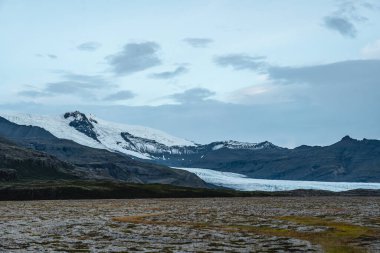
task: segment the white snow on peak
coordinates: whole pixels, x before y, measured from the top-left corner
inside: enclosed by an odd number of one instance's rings
[[[105,146],[75,129],[69,125],[70,119],[66,119],[62,116],[45,116],[28,114],[20,113],[0,113],[0,116],[8,120],[9,121],[19,125],[34,126],[40,127],[44,129],[52,134],[58,138],[71,140],[77,143],[94,148],[107,149]]]
[[[304,189],[325,190],[338,192],[356,189],[380,189],[380,183],[367,183],[345,182],[331,182],[309,181],[278,180],[260,179],[253,179],[241,174],[236,173],[215,171],[214,170],[197,168],[176,168],[188,171],[195,174],[205,181],[205,182],[220,186],[242,191],[286,191],[300,189]]]
[[[169,147],[174,146],[195,146],[195,143],[178,137],[173,136],[169,134],[159,130],[143,126],[131,125],[116,123],[111,122],[96,118],[92,115],[92,119],[94,119],[99,123],[94,125],[96,129],[101,128],[107,128],[120,133],[122,132],[126,132],[133,135],[137,137],[153,140],[157,142],[165,145]]]
[[[95,132],[100,143],[85,134],[78,131],[69,125],[72,120],[83,120],[83,116],[79,113],[75,113],[66,118],[62,115],[58,116],[44,116],[20,113],[0,113],[0,116],[12,122],[20,125],[37,126],[45,129],[58,138],[71,140],[79,144],[93,148],[106,149],[112,151],[116,151],[144,159],[151,159],[149,155],[141,150],[155,150],[157,147],[149,143],[140,142],[135,144],[139,146],[140,150],[131,150],[130,143],[128,143],[122,138],[121,133],[125,132],[137,137],[155,141],[160,144],[165,145],[169,147],[174,146],[195,146],[193,142],[172,136],[162,131],[146,127],[123,124],[112,123],[95,117],[90,114],[88,118],[94,127],[93,131]]]
[[[268,142],[258,143],[241,142],[237,141],[229,140],[230,141],[216,142],[218,143],[214,146],[213,146],[212,150],[217,150],[222,148],[235,149],[247,149],[254,150],[266,148],[274,145]]]

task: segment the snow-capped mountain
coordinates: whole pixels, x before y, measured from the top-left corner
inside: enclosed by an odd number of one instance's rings
[[[0,116],[16,124],[36,126],[43,128],[55,136],[62,139],[68,139],[83,145],[95,148],[100,148],[123,153],[144,159],[155,159],[162,160],[171,159],[172,156],[195,154],[203,155],[207,150],[216,150],[224,148],[231,149],[246,149],[251,150],[256,149],[271,148],[275,147],[272,143],[266,142],[257,144],[233,141],[215,142],[206,145],[202,145],[170,135],[162,131],[146,127],[123,124],[112,123],[98,118],[92,115],[88,116],[78,111],[73,112],[68,112],[62,115],[54,117],[15,113],[1,113]]]
[[[251,178],[311,181],[352,182],[380,182],[380,140],[357,140],[346,136],[340,141],[329,146],[302,146],[292,149],[278,147],[269,142],[251,143],[232,141],[219,141],[203,145],[187,140],[172,136],[164,132],[146,127],[112,123],[77,111],[53,117],[32,115],[28,114],[8,113],[0,113],[0,116],[16,124],[43,128],[54,136],[60,139],[67,139],[88,147],[126,154],[141,159],[148,159],[154,163],[174,167],[211,169],[217,171],[239,173]],[[41,151],[37,145],[32,147]]]

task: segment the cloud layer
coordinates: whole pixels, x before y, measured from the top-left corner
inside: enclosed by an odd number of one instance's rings
[[[203,48],[208,47],[212,42],[213,44],[213,40],[209,38],[185,38],[183,41],[187,43],[191,46],[195,48]]]
[[[132,92],[128,90],[122,90],[124,91],[119,91],[115,93],[111,94],[104,98],[105,101],[119,101],[128,100],[134,98],[136,95]]]
[[[215,95],[215,92],[209,90],[204,88],[192,88],[181,93],[177,93],[169,96],[169,98],[171,98],[177,102],[181,103],[182,104],[197,103],[202,102],[206,100],[212,96]]]
[[[230,67],[234,69],[235,70],[252,70],[256,71],[260,70],[264,68],[266,63],[265,61],[265,57],[259,56],[256,57],[250,56],[246,54],[230,54],[226,55],[218,56],[214,58],[214,62],[218,65],[222,67]]]
[[[97,42],[91,41],[87,42],[81,44],[77,46],[77,49],[82,51],[86,51],[90,52],[95,51],[100,47],[101,47],[101,44]]]
[[[328,64],[300,67],[270,67],[268,71],[270,78],[274,80],[281,81],[288,84],[301,83],[308,83],[314,85],[341,85],[342,87],[357,86],[359,87],[368,84],[380,87],[378,83],[380,79],[380,60],[353,60],[349,61],[345,61]]]
[[[161,61],[158,55],[158,51],[160,50],[160,46],[154,42],[144,42],[142,43],[130,43],[125,45],[121,51],[113,55],[109,55],[106,59],[110,65],[114,74],[119,75],[129,75],[138,72],[143,71],[149,68],[160,65]]]
[[[346,37],[355,38],[357,34],[357,31],[354,24],[348,19],[343,17],[333,16],[328,16],[324,18],[324,23],[327,28],[337,31],[337,32]]]
[[[171,79],[183,74],[187,73],[189,69],[184,66],[180,66],[175,69],[176,70],[163,72],[158,73],[154,73],[148,76],[151,78],[156,79]]]
[[[349,38],[353,38],[357,37],[358,33],[357,26],[361,23],[365,22],[368,18],[361,14],[365,10],[376,10],[377,8],[371,3],[367,1],[344,0],[339,2],[337,10],[331,14],[325,17],[323,21],[325,27],[332,30],[337,32],[343,36]]]
[[[99,75],[83,75],[71,73],[65,73],[61,75],[61,81],[54,82],[50,82],[44,85],[43,89],[31,89],[20,91],[17,95],[28,97],[32,97],[34,98],[39,97],[43,97],[59,95],[74,95],[84,97],[92,97],[94,92],[97,90],[113,88],[115,86],[111,84],[103,77]]]

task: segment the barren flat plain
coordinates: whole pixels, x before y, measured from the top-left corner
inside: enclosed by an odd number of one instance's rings
[[[0,202],[0,252],[380,252],[380,198],[367,197],[263,197],[261,198],[213,198],[191,199],[149,199],[127,200],[73,200]]]

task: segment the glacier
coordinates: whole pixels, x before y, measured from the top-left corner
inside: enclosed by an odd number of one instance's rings
[[[120,124],[106,121],[90,115],[90,119],[93,120],[94,131],[96,134],[99,142],[80,132],[68,124],[75,118],[71,117],[66,118],[62,115],[56,116],[51,116],[35,115],[23,113],[9,112],[0,112],[0,116],[16,124],[23,125],[40,127],[46,130],[58,138],[71,140],[79,144],[93,148],[104,149],[115,152],[119,152],[139,158],[144,159],[152,159],[149,153],[138,150],[132,150],[125,147],[129,144],[122,138],[121,133],[126,132],[131,134],[136,137],[147,139],[154,141],[159,145],[164,145],[168,147],[181,146],[196,146],[193,142],[169,134],[159,130],[147,127],[134,125]],[[134,143],[134,145],[144,150],[151,151],[156,149],[158,147],[143,143]]]
[[[209,169],[195,168],[175,168],[190,172],[195,174],[206,182],[219,186],[233,189],[241,191],[286,191],[300,189],[327,190],[337,192],[358,189],[369,189],[380,190],[380,183],[369,183],[347,182],[332,182],[310,181],[280,180],[258,179],[250,178],[242,174],[227,172],[222,172]]]

